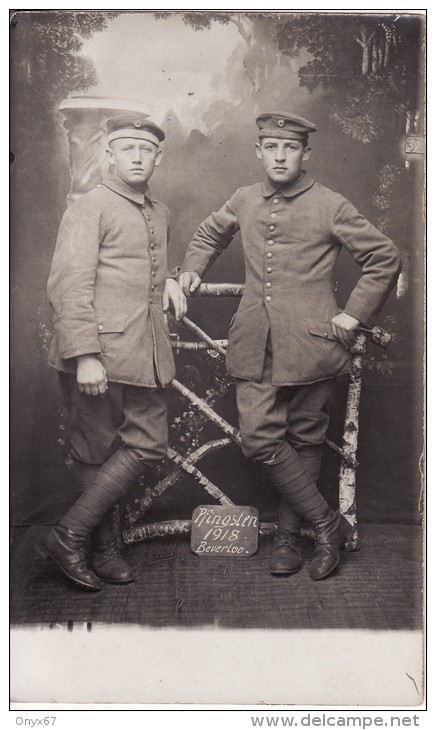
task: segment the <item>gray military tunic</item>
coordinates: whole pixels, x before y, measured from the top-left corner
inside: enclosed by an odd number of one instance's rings
[[[340,312],[335,298],[332,272],[339,252],[343,246],[362,269],[362,275],[351,294],[345,307],[346,312],[368,326],[372,325],[395,282],[400,269],[400,255],[394,244],[361,215],[348,200],[313,180],[303,171],[298,180],[279,190],[269,181],[238,189],[222,208],[208,217],[198,228],[188,248],[181,271],[194,271],[201,277],[231,241],[237,230],[241,231],[246,273],[245,292],[230,328],[227,361],[228,370],[236,378],[260,382],[262,378],[267,338],[270,332],[272,351],[272,385],[279,386],[307,384],[330,378],[349,370],[350,354],[332,335],[331,319]]]
[[[53,309],[55,334],[49,356],[49,363],[59,371],[75,373],[77,355],[97,354],[104,366],[109,381],[139,386],[153,387],[168,384],[175,375],[173,355],[162,309],[162,296],[165,282],[169,275],[167,267],[167,251],[169,212],[165,205],[153,199],[148,191],[140,194],[114,174],[72,204],[65,213],[61,223],[48,284],[48,298]]]

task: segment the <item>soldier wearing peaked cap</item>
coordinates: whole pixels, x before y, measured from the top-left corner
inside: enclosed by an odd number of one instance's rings
[[[106,123],[107,137],[108,144],[118,139],[122,139],[126,138],[133,139],[147,140],[158,146],[165,139],[165,135],[162,129],[155,123],[147,117],[118,116],[114,118],[108,119]]]
[[[328,426],[327,406],[337,376],[348,371],[355,329],[360,325],[371,326],[393,287],[400,271],[400,256],[394,244],[365,219],[347,199],[315,181],[302,167],[310,158],[309,135],[316,131],[315,125],[297,115],[279,111],[260,115],[256,121],[260,133],[255,153],[264,166],[264,182],[238,189],[224,205],[200,224],[188,247],[179,281],[186,296],[196,290],[204,273],[229,244],[237,231],[241,232],[246,272],[245,290],[238,310],[230,325],[227,358],[228,371],[235,377],[243,453],[260,464],[265,474],[280,493],[279,524],[270,565],[272,574],[292,574],[301,568],[300,528],[303,520],[315,528],[317,543],[309,572],[314,581],[327,577],[339,564],[339,546],[351,530],[347,520],[329,507],[317,488],[321,462],[321,450]],[[351,294],[343,311],[338,308],[333,289],[332,271],[341,248],[345,248],[362,269],[362,275]]]
[[[306,142],[307,147],[308,134],[316,131],[316,126],[307,120],[297,115],[291,115],[285,112],[276,112],[261,115],[256,119],[256,123],[259,129],[259,138],[269,137],[289,139],[299,139]]]
[[[143,116],[120,116],[107,121],[107,156],[114,170],[102,183],[73,203],[62,218],[48,284],[48,297],[54,312],[54,336],[49,357],[50,364],[58,370],[70,410],[71,453],[75,479],[81,495],[59,524],[47,531],[35,546],[41,556],[51,558],[67,576],[79,586],[99,591],[104,582],[126,584],[136,577],[119,553],[113,526],[113,507],[146,469],[158,463],[166,455],[168,431],[165,386],[174,378],[175,368],[164,315],[171,302],[178,320],[186,313],[186,299],[167,269],[169,210],[153,198],[147,183],[163,155],[159,145],[165,134],[156,123]],[[91,534],[91,563],[85,550],[85,540]]]

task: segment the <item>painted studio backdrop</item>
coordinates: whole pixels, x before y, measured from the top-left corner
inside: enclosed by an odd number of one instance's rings
[[[11,27],[12,77],[12,242],[11,246],[12,364],[12,522],[17,525],[49,523],[59,518],[74,499],[68,452],[68,422],[55,372],[46,364],[52,329],[51,314],[45,292],[58,226],[69,196],[81,193],[97,182],[105,142],[100,128],[106,110],[146,109],[165,130],[164,158],[150,183],[155,196],[167,204],[171,212],[170,267],[180,264],[196,226],[236,190],[261,178],[261,168],[254,152],[257,114],[269,109],[289,109],[316,123],[318,130],[311,140],[313,152],[307,168],[317,180],[348,197],[369,220],[395,241],[403,255],[403,273],[377,323],[393,335],[387,351],[371,344],[365,361],[360,422],[357,506],[361,522],[417,522],[420,516],[422,429],[422,343],[423,253],[422,192],[423,171],[422,68],[423,20],[417,16],[277,14],[26,11],[15,14]],[[257,506],[263,519],[275,519],[278,499],[254,466],[245,461],[235,443],[203,458],[200,470],[237,504]],[[227,422],[237,426],[234,388],[220,356],[212,357],[203,350],[176,353],[178,380],[208,402]],[[174,391],[171,397],[171,445],[183,455],[224,434]],[[195,479],[185,475],[150,505],[145,520],[189,519],[196,505],[212,501]],[[224,339],[239,300],[226,297],[191,301],[188,316],[214,339]],[[206,277],[209,282],[244,283],[241,242],[237,236]],[[340,255],[335,275],[338,303],[343,305],[360,272],[348,255]],[[338,457],[326,447],[321,488],[333,505],[337,501]],[[347,378],[338,383],[329,436],[341,443]],[[169,322],[174,338],[195,339],[183,326]],[[145,486],[139,484],[136,498],[140,498]]]

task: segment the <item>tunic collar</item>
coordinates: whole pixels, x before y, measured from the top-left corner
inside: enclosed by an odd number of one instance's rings
[[[269,197],[275,193],[280,193],[286,197],[293,197],[307,190],[312,187],[315,181],[307,172],[303,170],[300,176],[297,180],[290,183],[286,186],[279,188],[275,186],[268,178],[262,183],[262,195],[265,197]]]
[[[156,202],[151,196],[149,187],[147,186],[144,192],[138,191],[123,181],[121,178],[114,174],[109,174],[102,182],[102,184],[111,190],[120,195],[127,198],[133,202],[143,206],[147,200],[150,202]]]

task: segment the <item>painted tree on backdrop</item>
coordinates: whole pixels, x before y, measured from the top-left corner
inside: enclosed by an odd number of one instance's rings
[[[17,11],[11,17],[11,49],[14,62],[11,67],[12,111],[13,128],[19,132],[20,147],[15,152],[28,170],[28,176],[40,179],[40,171],[34,161],[41,158],[48,167],[55,157],[53,146],[60,119],[56,113],[59,104],[68,94],[84,92],[98,81],[92,59],[79,55],[85,39],[89,38],[96,32],[105,30],[108,20],[116,14],[71,11]],[[40,184],[32,192],[37,195]]]
[[[312,57],[299,71],[300,83],[310,91],[320,86],[326,91],[331,92],[333,115],[342,131],[365,144],[379,140],[395,146],[400,134],[404,133],[406,114],[415,114],[417,100],[421,21],[417,16],[325,15],[298,15],[293,16],[277,30],[277,39],[280,50],[291,57],[298,57],[304,48]]]
[[[421,132],[419,89],[423,87],[420,72],[422,33],[422,17],[407,15],[305,15],[295,14],[277,30],[277,39],[280,50],[291,57],[299,57],[303,49],[311,54],[311,59],[299,69],[300,84],[311,92],[320,87],[328,94],[331,116],[342,132],[364,145],[376,145],[379,160],[384,161],[375,183],[372,203],[377,214],[375,222],[382,231],[394,238],[405,254],[405,267],[399,283],[398,295],[404,294],[408,284],[408,256],[413,235],[413,225],[415,202],[411,194],[410,162],[405,161],[404,140],[406,132]],[[410,206],[404,205],[404,201],[410,201]]]

